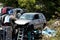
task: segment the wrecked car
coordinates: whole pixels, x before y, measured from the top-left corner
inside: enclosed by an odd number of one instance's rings
[[[18,25],[20,26],[18,27],[23,27],[21,26],[28,28],[26,29],[30,30],[41,28],[45,28],[44,27],[46,24],[46,20],[45,16],[41,13],[24,13],[24,14],[20,16],[21,17],[14,22]]]

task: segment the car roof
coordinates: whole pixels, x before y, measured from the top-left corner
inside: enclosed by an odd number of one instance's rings
[[[39,14],[43,14],[41,13],[23,13],[26,14],[33,14],[31,15]]]

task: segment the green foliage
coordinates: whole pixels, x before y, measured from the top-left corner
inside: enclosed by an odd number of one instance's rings
[[[49,15],[49,18],[48,19],[52,17],[54,14],[56,17],[55,12],[59,12],[57,13],[60,14],[60,0],[0,0],[0,2],[2,2],[6,5],[15,7],[19,7],[25,9],[27,9],[29,13],[30,12],[42,12],[48,17]]]
[[[41,9],[40,5],[36,3],[38,1],[36,0],[18,0],[19,5],[21,8],[25,8],[26,9],[30,12],[35,12],[37,10]]]
[[[50,15],[50,17],[53,17],[53,14],[57,19],[58,15],[57,14],[57,18],[55,12],[57,11],[59,15],[60,13],[60,0],[41,0],[43,1],[39,1],[43,4],[44,4],[43,10],[46,14],[47,17],[48,16],[48,19]],[[47,12],[49,14],[49,15],[48,14],[47,16]]]
[[[60,12],[60,7],[58,7],[57,10],[58,11]]]
[[[60,26],[52,26],[52,24],[53,24],[57,21],[59,21],[60,22],[59,20],[52,19],[48,21],[48,27],[52,28],[50,29],[55,29],[56,31],[56,36],[52,37],[48,37],[48,40],[59,40],[60,38]]]
[[[0,0],[0,2],[4,3],[5,7],[6,6],[18,7],[17,5],[19,4],[15,2],[18,2],[15,0]]]
[[[4,0],[0,0],[0,2],[3,2],[4,4]]]
[[[4,0],[0,0],[0,2],[2,2],[6,5],[10,6],[19,7],[27,9],[32,12],[36,12],[37,10],[41,12],[41,11],[45,11],[47,13],[55,13],[55,11],[56,11],[60,12],[60,0]],[[18,3],[15,2],[17,1]],[[19,4],[19,5],[18,6],[18,4]]]
[[[55,13],[55,11],[60,11],[56,8],[58,8],[60,4],[60,0],[55,0],[57,1],[51,0],[18,0],[19,5],[21,8],[25,8],[29,10],[29,11],[33,10],[32,11],[40,10],[38,11],[44,11],[50,13]]]

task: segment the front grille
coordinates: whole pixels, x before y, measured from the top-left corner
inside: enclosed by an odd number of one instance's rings
[[[17,25],[17,27],[21,28],[25,28],[27,26],[25,25]]]

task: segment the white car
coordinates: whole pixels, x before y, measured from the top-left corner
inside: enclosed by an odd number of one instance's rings
[[[18,27],[22,27],[23,26],[29,29],[32,29],[43,28],[46,23],[46,19],[44,15],[41,13],[23,13],[25,14],[21,15],[19,19],[14,22],[19,25],[21,25]]]

